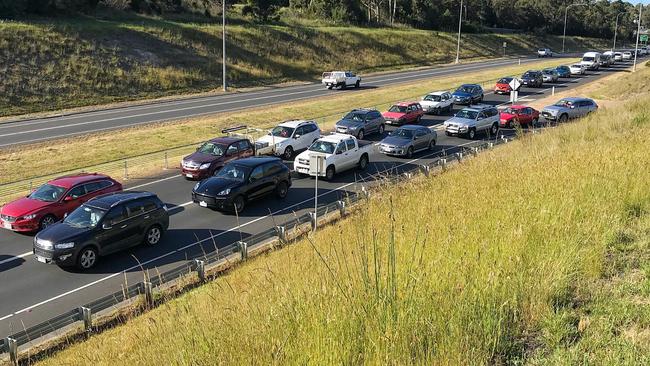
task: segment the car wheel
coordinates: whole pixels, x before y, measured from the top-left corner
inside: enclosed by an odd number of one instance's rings
[[[468,135],[469,139],[474,140],[476,136],[476,130],[473,128],[472,128],[468,131]]]
[[[385,127],[382,123],[379,127],[378,133],[383,136],[383,135],[385,131]]]
[[[158,225],[154,225],[147,230],[145,237],[145,244],[148,246],[153,246],[159,243],[162,237],[162,230]]]
[[[357,139],[362,140],[364,137],[364,130],[362,129],[358,132],[357,137]]]
[[[412,158],[413,154],[413,147],[409,147],[407,150],[405,157],[409,159]]]
[[[453,103],[448,106],[447,111],[449,113],[453,112]]]
[[[416,123],[418,123],[418,125],[421,121],[422,116],[421,115],[416,118]]]
[[[93,247],[88,246],[82,249],[79,253],[77,259],[77,267],[85,270],[90,269],[95,266],[98,256],[97,250]]]
[[[531,121],[531,125],[529,127],[531,126],[534,127],[538,125],[539,123],[539,122],[538,118],[536,118]]]
[[[41,231],[42,230],[50,226],[55,223],[56,223],[57,220],[55,216],[51,215],[45,215],[40,221],[39,227]]]
[[[286,160],[290,160],[293,156],[294,152],[292,146],[287,146],[284,151],[283,158]]]
[[[355,84],[355,88],[360,88],[360,82],[358,79]]]
[[[282,181],[281,183],[280,181],[276,187],[276,195],[279,197],[277,198],[284,199],[288,194],[288,185],[286,182]]]
[[[329,90],[330,90],[334,87],[332,85],[328,85],[327,88]]]
[[[568,115],[566,114],[562,114],[564,115],[561,115],[558,121],[559,123],[563,123],[567,122],[568,118]]]
[[[445,131],[445,133],[447,136],[451,136],[453,134],[449,133],[451,132]]]
[[[329,166],[326,170],[325,175],[325,179],[327,180],[331,180],[334,178],[335,174],[335,167],[333,166]]]
[[[435,139],[431,139],[430,144],[429,142],[428,149],[429,151],[433,151],[435,148],[436,143]]]
[[[490,130],[490,134],[494,136],[495,135],[498,133],[498,123],[497,125],[496,123],[492,125]],[[517,121],[516,123],[518,123]]]
[[[244,209],[246,201],[244,197],[240,195],[236,196],[233,200],[233,210],[235,213],[240,214]]]
[[[361,170],[365,170],[367,168],[368,164],[368,159],[367,155],[364,154],[360,159],[358,164],[358,168]]]

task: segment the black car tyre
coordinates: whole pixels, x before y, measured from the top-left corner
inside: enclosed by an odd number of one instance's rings
[[[55,223],[57,220],[55,216],[51,215],[47,214],[49,215],[45,215],[40,221],[39,226],[40,230],[42,230]]]
[[[479,102],[482,102],[484,98],[484,96],[482,93],[479,99]]]
[[[246,201],[244,197],[240,195],[236,196],[233,200],[233,211],[238,214],[239,214],[244,211]]]
[[[419,124],[421,122],[422,116],[421,115],[417,117],[416,122],[417,123]]]
[[[378,131],[379,135],[383,135],[385,131],[385,127],[382,123],[379,127],[379,130]]]
[[[498,125],[499,124],[495,123],[491,126],[490,130],[490,134],[493,136],[497,134],[498,132]],[[518,122],[517,123],[518,125]]]
[[[329,90],[330,90],[334,87],[332,85],[328,85],[327,88]]]
[[[476,132],[475,128],[471,128],[468,132],[468,137],[469,139],[474,140],[476,136]]]
[[[447,136],[451,136],[452,135],[449,131],[445,131],[445,133]]]
[[[287,146],[284,151],[283,158],[286,160],[290,160],[293,156],[294,152],[292,146]]]
[[[147,246],[153,246],[159,243],[162,237],[162,230],[158,225],[154,225],[148,229],[145,235],[144,241]]]
[[[282,181],[281,183],[280,181],[276,187],[276,195],[279,197],[277,198],[284,199],[288,194],[288,185],[286,182]]]
[[[358,79],[355,84],[355,88],[360,88],[360,82]]]
[[[358,164],[358,168],[361,170],[365,170],[367,168],[368,164],[368,156],[364,154],[361,157]]]
[[[362,140],[364,137],[364,131],[362,128],[358,133],[356,137],[358,138],[356,139]]]
[[[568,118],[568,115],[566,114],[562,114],[559,119],[558,121],[559,123],[563,123],[567,122]]]
[[[432,139],[429,144],[428,146],[428,150],[431,151],[433,151],[435,148],[436,143],[435,139]]]
[[[97,250],[93,246],[89,246],[82,249],[79,253],[77,259],[77,267],[85,270],[90,269],[95,266],[98,256]]]
[[[333,166],[328,166],[325,173],[325,179],[327,180],[331,180],[334,178],[335,172],[335,167]]]
[[[413,147],[409,147],[407,150],[405,157],[409,159],[412,158],[413,154]]]

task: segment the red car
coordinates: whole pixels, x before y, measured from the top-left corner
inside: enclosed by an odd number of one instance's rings
[[[36,232],[62,219],[66,214],[71,212],[85,202],[96,196],[113,192],[122,191],[122,184],[105,175],[94,173],[65,176],[54,179],[41,186],[25,197],[6,204],[0,210],[0,227],[13,231],[24,232]]]
[[[512,90],[509,84],[513,79],[513,77],[506,77],[499,80],[498,80],[495,86],[494,91],[495,94],[509,94]]]
[[[207,141],[198,148],[197,151],[183,158],[181,164],[181,174],[188,179],[204,179],[211,176],[228,162],[232,160],[254,156],[255,152],[253,144],[247,138],[231,137],[221,137]]]
[[[500,113],[500,118],[499,123],[500,127],[505,127],[509,128],[514,127],[515,124],[519,124],[521,126],[531,126],[538,123],[540,112],[531,107],[520,105],[512,105],[505,109]]]
[[[382,114],[387,124],[396,125],[402,125],[406,124],[419,123],[425,112],[419,102],[400,102],[390,107],[388,111]]]

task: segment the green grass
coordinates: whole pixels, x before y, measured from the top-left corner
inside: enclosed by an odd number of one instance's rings
[[[648,308],[648,247],[650,211],[649,170],[650,121],[645,113],[650,94],[616,107],[606,108],[583,120],[523,138],[464,162],[438,177],[422,177],[407,184],[378,191],[362,211],[291,246],[256,259],[202,287],[109,331],[76,345],[44,361],[43,365],[78,364],[165,364],[419,364],[426,365],[533,364],[645,364],[650,356],[647,336],[650,323]]]
[[[4,60],[0,69],[0,116],[10,115],[180,94],[219,90],[221,86],[221,23],[197,22],[131,16],[124,20],[87,18],[0,23],[0,59]],[[235,87],[245,87],[278,82],[315,80],[323,70],[342,68],[366,72],[450,62],[455,56],[456,39],[454,34],[410,29],[401,29],[290,25],[261,25],[238,21],[228,27],[228,43],[229,83]],[[471,34],[463,37],[462,60],[501,56],[502,42],[507,41],[509,54],[528,54],[541,45],[559,48],[561,38],[553,36]],[[567,43],[570,50],[605,47],[604,40],[570,38]]]

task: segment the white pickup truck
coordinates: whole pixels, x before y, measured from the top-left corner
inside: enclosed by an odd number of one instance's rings
[[[322,75],[322,84],[326,86],[329,90],[335,87],[340,88],[345,88],[349,86],[360,87],[361,79],[360,77],[349,71],[334,71],[330,72],[324,72]]]
[[[334,133],[322,137],[316,141],[305,151],[297,156],[294,162],[294,169],[297,173],[314,176],[317,175],[315,171],[310,170],[311,158],[312,155],[318,155],[323,156],[324,160],[323,169],[319,169],[318,175],[330,181],[337,174],[350,169],[357,168],[363,170],[367,168],[369,159],[374,147],[373,142],[360,140],[353,136],[345,134]]]

